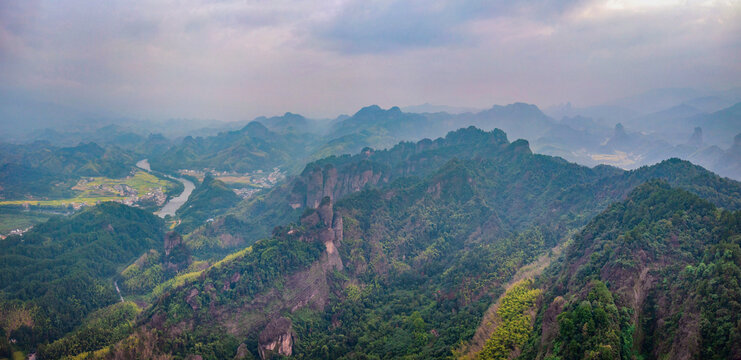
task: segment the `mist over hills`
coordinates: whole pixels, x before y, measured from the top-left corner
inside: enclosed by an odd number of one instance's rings
[[[741,1],[619,0],[561,1],[360,0],[320,1],[0,0],[0,360],[711,360],[741,360],[741,68]]]
[[[427,104],[415,107],[383,109],[375,105],[362,108],[351,116],[343,115],[333,119],[313,119],[289,112],[281,116],[261,117],[253,119],[281,137],[294,137],[286,141],[302,143],[304,159],[316,159],[333,154],[354,153],[365,147],[386,148],[405,140],[415,141],[427,137],[433,138],[455,129],[472,125],[488,130],[495,128],[504,129],[511,137],[527,139],[536,151],[557,156],[586,165],[608,164],[630,169],[673,157],[693,160],[723,175],[738,179],[741,175],[735,171],[734,138],[741,130],[741,89],[710,92],[691,89],[658,89],[641,94],[617,100],[609,104],[584,108],[573,108],[570,104],[549,108],[544,112],[534,105],[518,103],[478,111],[470,108],[446,108]],[[246,122],[229,123],[209,121],[171,120],[160,122],[122,120],[113,122],[103,120],[87,121],[78,119],[84,125],[71,132],[65,120],[54,122],[54,128],[42,123],[34,125],[44,129],[23,137],[14,137],[15,141],[46,141],[59,146],[74,146],[81,142],[93,142],[112,145],[146,154],[149,147],[173,147],[172,151],[189,151],[177,147],[192,146],[190,136],[198,142],[221,132],[235,131],[246,126]],[[284,154],[282,159],[263,166],[291,165]],[[215,141],[236,141],[234,137],[219,135]],[[5,134],[17,133],[29,125],[25,124]],[[700,128],[701,135],[695,134],[695,128]],[[691,141],[692,135],[700,138]],[[615,130],[619,123],[622,130]]]
[[[519,102],[478,111],[422,106],[415,112],[371,105],[333,119],[313,119],[293,113],[233,123],[190,123],[178,120],[148,126],[146,122],[89,122],[79,128],[38,130],[18,143],[0,143],[0,221],[15,230],[0,239],[7,252],[0,259],[0,358],[31,353],[40,359],[83,358],[241,359],[300,358],[471,358],[492,359],[649,358],[682,353],[691,358],[735,358],[741,333],[737,299],[741,265],[738,225],[741,191],[741,102],[707,112],[724,101],[687,89],[653,92],[608,106],[588,109],[561,108],[567,116],[556,118],[533,104]],[[185,196],[173,214],[156,217],[153,213],[182,192]],[[610,118],[587,116],[615,110]]]

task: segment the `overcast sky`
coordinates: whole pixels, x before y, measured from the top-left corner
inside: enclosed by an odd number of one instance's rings
[[[429,103],[482,108],[521,100],[543,106],[569,101],[582,107],[655,88],[680,87],[720,90],[741,85],[741,1],[610,0],[604,1],[414,0],[410,1],[328,0],[287,1],[283,0],[223,1],[179,0],[0,0],[0,90],[73,108],[135,118],[198,118],[240,120],[290,111],[312,116],[332,117],[374,103],[385,107]]]

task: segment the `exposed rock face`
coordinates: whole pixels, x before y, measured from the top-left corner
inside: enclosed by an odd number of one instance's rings
[[[288,196],[288,203],[294,210],[302,207],[315,208],[320,207],[323,197],[329,197],[334,201],[348,194],[360,191],[367,187],[381,185],[403,176],[419,176],[436,169],[446,162],[456,157],[462,158],[488,157],[501,152],[509,143],[505,133],[497,129],[488,132],[470,127],[449,133],[446,137],[434,140],[424,139],[416,143],[403,142],[388,150],[376,151],[369,148],[363,149],[360,154],[351,157],[345,156],[317,162],[308,165],[303,172],[291,185],[291,192]],[[528,142],[513,142],[512,153],[530,152]]]
[[[292,356],[293,338],[292,324],[290,320],[284,317],[280,317],[270,322],[259,335],[258,350],[261,358],[266,359],[271,358],[273,355]]]
[[[175,273],[188,267],[191,261],[190,255],[187,246],[183,243],[182,236],[176,232],[170,232],[165,235],[164,243],[165,255],[163,266],[166,271]]]
[[[178,246],[182,244],[182,238],[180,234],[176,232],[168,232],[165,236],[164,240],[165,256],[169,256],[173,249]]]
[[[565,301],[563,297],[557,296],[550,305],[549,304],[544,315],[542,325],[542,330],[541,343],[545,348],[547,354],[552,353],[552,344],[559,332],[559,327],[557,317],[563,310],[565,305]]]
[[[251,359],[252,357],[250,353],[249,355],[249,351],[246,344],[242,343],[241,343],[238,348],[234,360],[244,360]]]
[[[295,336],[290,329],[290,320],[280,317],[282,313],[293,312],[307,307],[319,311],[323,310],[329,301],[330,291],[330,273],[336,269],[343,269],[343,263],[339,251],[343,237],[343,223],[342,216],[334,211],[332,201],[327,197],[321,201],[318,209],[311,209],[301,218],[302,228],[289,230],[277,236],[292,236],[296,241],[321,242],[325,247],[325,252],[308,268],[285,275],[285,282],[282,288],[287,290],[269,289],[255,296],[252,300],[236,309],[230,308],[226,311],[217,307],[209,307],[208,312],[211,320],[224,326],[228,333],[241,337],[261,331],[258,352],[263,359],[269,358],[271,354],[290,355]],[[205,307],[197,301],[199,297],[210,296],[214,293],[228,291],[245,275],[235,272],[226,278],[223,285],[209,286],[199,293],[192,290],[186,294],[186,302],[192,307]]]
[[[374,170],[372,164],[366,163],[364,164],[357,164],[349,169],[344,169],[340,173],[334,165],[330,164],[323,167],[305,171],[294,186],[294,191],[289,200],[291,206],[295,208],[304,207],[316,208],[320,207],[322,199],[327,196],[333,199],[338,199],[347,194],[362,190],[367,184],[374,185],[379,183],[388,181],[388,177],[384,177],[384,172],[379,170]]]
[[[186,298],[186,303],[188,303],[194,311],[198,310],[200,308],[200,304],[197,297],[199,293],[198,289],[193,288],[190,292]]]

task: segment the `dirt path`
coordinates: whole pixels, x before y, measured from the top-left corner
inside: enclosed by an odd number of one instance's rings
[[[486,342],[491,336],[498,325],[498,318],[496,313],[504,294],[515,284],[525,279],[532,279],[541,274],[546,267],[555,259],[559,256],[567,242],[564,242],[539,257],[533,262],[520,268],[508,283],[504,287],[504,291],[500,297],[487,309],[477,330],[471,341],[459,351],[459,359],[475,359],[478,354],[483,349]]]

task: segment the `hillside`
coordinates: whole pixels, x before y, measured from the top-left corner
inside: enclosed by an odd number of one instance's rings
[[[256,170],[266,170],[278,166],[283,166],[301,157],[311,137],[295,133],[279,134],[271,131],[259,122],[254,121],[239,130],[223,132],[215,136],[193,138],[189,136],[184,139],[181,144],[172,147],[166,151],[150,158],[152,168],[162,171],[174,172],[180,169],[200,170],[207,169],[213,169],[219,171],[231,171],[243,173]]]
[[[148,249],[161,247],[164,230],[162,221],[151,213],[116,203],[103,203],[70,217],[56,217],[38,225],[21,236],[13,235],[0,241],[3,251],[0,255],[0,308],[4,319],[26,319],[19,322],[0,322],[2,332],[8,336],[16,339],[21,348],[31,348],[40,343],[56,339],[76,327],[86,315],[118,300],[112,281],[120,267],[132,261]]]
[[[710,203],[682,190],[674,189],[663,182],[650,182],[635,189],[624,202],[614,204],[592,221],[577,235],[559,263],[549,270],[539,285],[547,290],[538,313],[535,329],[522,353],[521,359],[552,358],[556,359],[617,358],[729,359],[741,357],[741,332],[738,300],[741,295],[741,252],[740,246],[741,213],[718,210]]]
[[[511,206],[507,212],[531,212],[520,197],[544,196],[540,192],[548,190],[555,203],[585,204],[586,197],[591,197],[591,214],[606,207],[610,202],[621,199],[634,187],[653,178],[662,178],[674,185],[685,188],[710,199],[718,205],[731,209],[741,208],[740,195],[737,182],[722,178],[688,162],[675,159],[627,172],[613,167],[601,166],[590,169],[554,157],[532,154],[526,142],[521,140],[509,143],[506,134],[497,129],[487,132],[471,127],[450,132],[446,137],[433,140],[424,139],[416,143],[403,142],[387,150],[365,149],[357,155],[333,156],[308,164],[301,173],[282,185],[242,202],[226,213],[228,215],[198,229],[185,240],[199,245],[208,243],[220,253],[226,248],[239,248],[269,235],[274,227],[291,221],[306,207],[315,207],[325,195],[337,199],[362,190],[387,186],[397,179],[408,177],[424,177],[452,159],[492,160],[495,164],[491,182],[497,187],[491,192],[498,201],[508,201]],[[574,210],[581,215],[559,214],[566,218],[570,216],[584,224],[583,209]],[[573,172],[573,177],[561,179],[556,176],[560,172]],[[216,238],[223,238],[227,241],[219,242]]]
[[[715,212],[712,204],[684,191],[678,201],[654,188],[638,185],[655,177],[666,177],[677,186],[686,188],[728,208],[737,208],[740,185],[676,159],[631,172],[599,167],[592,170],[554,158],[515,150],[526,145],[514,142],[492,157],[446,161],[435,170],[417,177],[400,177],[390,182],[348,194],[336,203],[325,195],[315,207],[310,204],[298,221],[274,228],[271,238],[262,240],[203,271],[162,296],[143,316],[141,326],[127,339],[109,350],[109,355],[137,353],[135,344],[146,344],[151,354],[199,355],[205,358],[231,357],[241,349],[256,357],[274,352],[299,358],[346,358],[373,357],[445,358],[451,356],[453,348],[472,337],[486,309],[502,292],[502,287],[520,267],[526,265],[588,223],[587,230],[606,215],[590,220],[614,201],[644,194],[656,204]],[[624,217],[626,229],[642,225]],[[667,212],[654,209],[651,215],[661,219]]]
[[[56,147],[43,142],[27,145],[20,145],[0,144],[0,198],[9,199],[42,198],[56,198],[68,196],[72,193],[70,189],[79,178],[86,176],[102,176],[114,178],[119,178],[128,175],[135,162],[132,155],[116,147],[102,147],[95,143],[82,143],[74,147]]]

